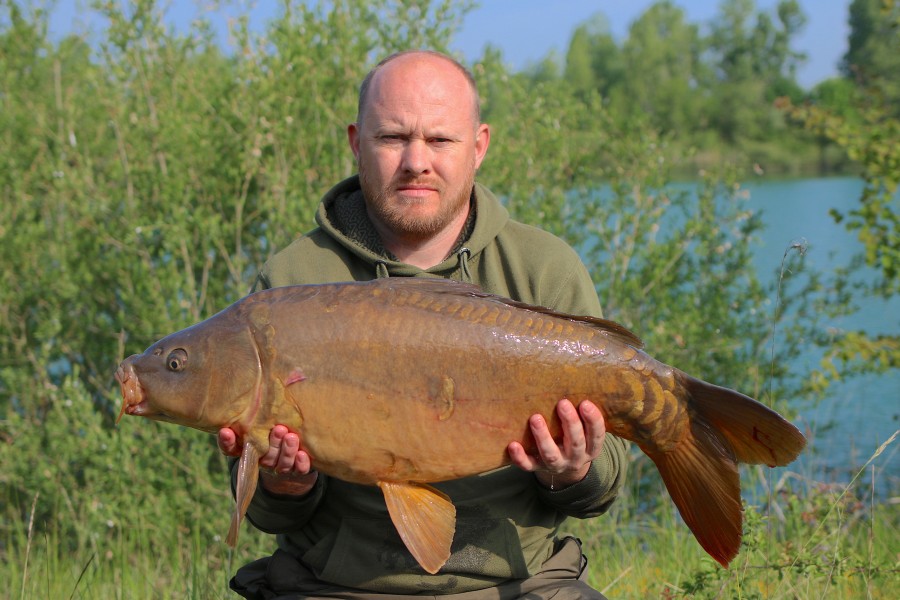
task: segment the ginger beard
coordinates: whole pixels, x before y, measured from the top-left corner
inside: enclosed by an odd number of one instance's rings
[[[408,240],[425,240],[443,231],[463,211],[467,213],[474,184],[475,170],[474,160],[460,184],[448,186],[444,181],[429,179],[396,177],[383,186],[379,186],[378,179],[368,167],[366,159],[361,154],[357,162],[361,186],[370,218],[386,227],[396,235]],[[435,200],[431,198],[417,198],[405,196],[397,192],[399,188],[413,184],[427,185],[435,189],[440,200],[436,210],[429,210],[427,204]]]

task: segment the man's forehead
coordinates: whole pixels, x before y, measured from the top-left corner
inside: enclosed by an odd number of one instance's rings
[[[470,123],[466,120],[439,112],[433,112],[417,110],[401,110],[379,111],[374,106],[366,120],[374,132],[386,131],[404,133],[412,133],[421,132],[431,135],[443,132],[447,133],[464,131],[470,129]]]
[[[423,62],[410,65],[394,65],[390,63],[379,72],[373,82],[373,98],[383,102],[387,99],[397,98],[427,102],[432,99],[453,99],[457,104],[465,102],[467,96],[472,94],[467,81],[459,72],[444,65],[443,68],[432,68]]]
[[[386,64],[375,74],[368,94],[366,110],[384,115],[406,112],[414,114],[419,113],[437,118],[445,115],[455,122],[460,119],[462,111],[470,111],[474,104],[474,93],[466,77],[450,62],[437,57],[412,55],[398,58]]]

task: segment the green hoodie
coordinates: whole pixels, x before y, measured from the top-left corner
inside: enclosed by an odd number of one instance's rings
[[[626,463],[624,442],[610,435],[585,480],[557,492],[542,487],[531,474],[511,466],[470,478],[433,484],[451,497],[457,509],[457,528],[450,558],[438,574],[430,575],[421,569],[404,546],[389,517],[380,489],[352,484],[320,475],[314,489],[305,497],[276,496],[259,487],[246,516],[260,530],[278,534],[278,547],[303,564],[318,580],[341,587],[397,594],[410,593],[450,594],[486,588],[511,579],[525,579],[537,573],[559,545],[561,525],[567,516],[585,518],[600,515],[610,507],[622,483]],[[426,271],[398,261],[382,248],[364,212],[358,176],[339,183],[325,196],[315,217],[319,226],[271,258],[258,276],[256,288],[371,279],[388,276],[443,277],[475,283],[488,292],[572,314],[602,316],[591,278],[574,250],[550,233],[511,220],[505,208],[489,190],[476,183],[473,195],[475,212],[453,253],[442,263]],[[299,574],[275,573],[276,578],[289,580]]]

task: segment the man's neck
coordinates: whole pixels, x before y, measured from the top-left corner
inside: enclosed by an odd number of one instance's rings
[[[426,270],[443,262],[454,248],[465,225],[468,217],[468,211],[464,211],[438,234],[425,238],[398,235],[377,222],[373,222],[379,234],[386,249],[392,253],[400,261]]]

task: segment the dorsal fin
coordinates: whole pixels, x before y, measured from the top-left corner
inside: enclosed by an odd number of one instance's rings
[[[613,321],[596,317],[566,314],[544,307],[521,302],[485,292],[477,285],[441,278],[392,277],[363,283],[367,284],[396,289],[408,288],[423,293],[444,294],[486,299],[492,301],[499,302],[517,308],[586,324],[600,330],[610,337],[620,342],[637,349],[643,349],[643,342],[638,336],[622,325]]]

